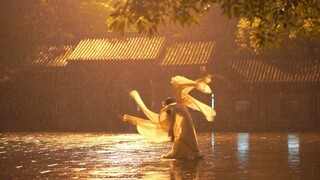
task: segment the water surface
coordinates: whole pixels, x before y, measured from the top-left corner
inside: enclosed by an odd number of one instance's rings
[[[24,178],[41,179],[45,178],[66,179],[80,178],[139,179],[320,179],[320,133],[300,133],[296,134],[280,133],[198,133],[198,140],[205,159],[199,160],[182,160],[162,159],[161,155],[170,150],[172,143],[152,143],[137,134],[78,133],[1,133],[0,138],[0,178]]]

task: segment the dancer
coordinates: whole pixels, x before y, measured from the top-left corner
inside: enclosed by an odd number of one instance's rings
[[[149,119],[149,120],[136,117],[124,114],[123,119],[124,121],[128,121],[137,126],[138,132],[143,136],[153,141],[157,142],[172,141],[173,143],[172,149],[168,153],[163,155],[164,158],[186,158],[193,159],[202,157],[200,152],[195,129],[192,120],[191,116],[187,108],[188,107],[202,112],[208,121],[213,121],[213,119],[216,114],[214,110],[209,106],[197,100],[189,95],[189,92],[194,88],[204,93],[211,93],[211,90],[208,84],[211,80],[211,76],[207,76],[203,78],[194,81],[181,76],[176,76],[171,79],[171,83],[174,97],[167,98],[163,103],[163,107],[158,115],[147,108],[141,99],[137,91],[132,91],[130,95],[140,107],[141,109]]]

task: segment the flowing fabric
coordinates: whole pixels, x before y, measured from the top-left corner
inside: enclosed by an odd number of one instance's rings
[[[197,100],[188,94],[189,92],[195,88],[200,91],[208,94],[213,93],[208,85],[211,81],[211,76],[207,76],[203,78],[193,81],[182,76],[176,76],[171,79],[172,89],[173,87],[173,92],[178,103],[179,104],[180,103],[188,107],[198,111],[202,112],[208,121],[212,122],[213,121],[215,116],[216,116],[216,112],[209,106]]]
[[[162,108],[159,114],[152,111],[146,107],[139,94],[136,90],[130,92],[130,96],[133,98],[140,108],[144,113],[148,119],[144,119],[126,114],[123,116],[123,120],[131,123],[137,126],[137,129],[140,134],[150,140],[156,142],[161,142],[170,141],[170,137],[168,136],[168,132],[170,128],[170,124],[168,115],[166,114],[166,110],[173,108],[178,108],[176,116],[177,123],[178,125],[181,120],[180,127],[176,126],[175,133],[176,139],[182,136],[187,139],[191,136],[194,142],[190,142],[185,145],[190,146],[197,146],[197,141],[193,125],[192,120],[186,108],[187,107],[194,109],[203,113],[207,120],[212,122],[216,113],[211,107],[199,101],[188,94],[191,90],[196,89],[206,94],[213,93],[208,85],[211,81],[211,76],[207,76],[203,78],[195,80],[191,80],[182,76],[176,76],[171,79],[172,90],[177,102],[169,105]],[[184,125],[188,131],[179,131],[179,129],[183,129]],[[181,133],[183,132],[183,136]]]
[[[159,114],[155,113],[148,109],[142,100],[140,96],[136,90],[130,92],[130,96],[133,98],[140,108],[149,119],[143,119],[138,117],[132,116],[126,114],[123,116],[123,120],[126,121],[131,122],[132,124],[137,126],[137,131],[138,129],[139,134],[150,140],[154,142],[163,142],[168,141],[171,139],[168,135],[169,123],[166,117],[164,117],[160,122],[159,119]]]

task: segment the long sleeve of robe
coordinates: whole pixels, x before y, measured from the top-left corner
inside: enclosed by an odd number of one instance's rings
[[[160,113],[156,113],[147,108],[137,91],[133,91],[129,94],[135,101],[137,103],[148,119],[144,119],[126,114],[123,116],[123,120],[131,123],[137,126],[137,129],[140,134],[148,139],[155,142],[159,142],[170,141],[168,134],[170,123],[165,111],[171,108],[178,108],[177,112],[175,116],[177,122],[182,122],[175,125],[174,132],[176,139],[187,139],[191,137],[194,141],[184,145],[184,141],[174,142],[172,151],[181,151],[181,148],[175,148],[173,147],[190,146],[192,150],[198,151],[198,145],[196,135],[192,121],[192,120],[188,111],[187,108],[188,107],[201,112],[205,117],[209,121],[213,121],[216,112],[209,106],[192,97],[189,93],[191,90],[195,89],[207,94],[212,93],[210,88],[208,84],[211,80],[211,76],[207,76],[200,79],[195,80],[191,80],[182,76],[176,76],[171,79],[171,83],[174,96],[178,102],[165,107],[161,109]],[[186,148],[182,148],[182,150],[186,150]]]

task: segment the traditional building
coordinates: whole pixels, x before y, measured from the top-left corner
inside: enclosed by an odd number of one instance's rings
[[[19,107],[17,100],[19,97],[17,97],[17,93],[19,89],[19,88],[16,84],[19,80],[21,76],[22,69],[18,68],[14,69],[10,68],[6,69],[1,69],[0,74],[0,117],[1,121],[0,126],[0,130],[10,129],[15,126],[15,121],[12,120],[15,119],[19,119],[19,114],[21,114],[17,112],[17,108]]]
[[[183,75],[194,78],[198,78],[205,73],[204,68],[208,64],[214,46],[212,42],[190,41],[179,41],[168,39],[164,37],[131,37],[120,39],[85,39],[80,42],[68,59],[68,67],[72,81],[73,92],[78,101],[73,104],[79,110],[75,114],[77,119],[83,119],[84,129],[89,129],[96,130],[101,127],[104,130],[112,131],[117,130],[133,130],[131,126],[121,121],[121,116],[125,113],[141,116],[144,116],[135,103],[129,96],[129,92],[133,90],[137,90],[148,107],[154,111],[159,113],[161,102],[168,96],[172,96],[170,85],[170,78],[175,75]]]
[[[96,130],[121,131],[125,130],[130,127],[121,120],[124,113],[136,113],[136,106],[129,96],[129,92],[134,89],[138,90],[145,99],[148,106],[150,101],[150,93],[153,67],[164,47],[165,41],[165,37],[155,37],[151,38],[145,37],[130,37],[119,39],[86,39],[81,41],[68,59],[68,68],[71,73],[70,77],[73,82],[72,85],[74,96],[78,100],[73,104],[77,110],[76,119],[82,119],[83,129]]]
[[[9,93],[11,98],[5,99],[1,105],[1,116],[5,121],[1,127],[2,130],[23,130],[46,131],[134,131],[135,127],[122,122],[121,118],[124,113],[145,117],[129,96],[131,90],[137,90],[148,107],[155,112],[159,112],[162,100],[171,95],[170,78],[176,75],[180,75],[195,79],[209,74],[213,76],[211,85],[213,94],[202,94],[196,91],[191,91],[192,95],[216,109],[217,115],[213,123],[206,122],[205,118],[200,113],[190,110],[198,131],[319,131],[320,99],[319,89],[320,79],[320,67],[318,62],[301,61],[282,67],[263,60],[258,56],[250,59],[236,56],[225,56],[226,52],[222,51],[218,44],[210,40],[186,38],[150,37],[124,37],[120,38],[84,39],[73,45],[51,46],[39,46],[26,60],[25,67],[17,73],[10,74],[21,74],[14,77],[10,87],[14,87],[5,93],[6,83],[1,83],[1,96],[2,100]],[[2,75],[0,80],[5,82],[8,76]]]
[[[1,109],[2,113],[7,115],[1,120],[10,124],[7,128],[3,128],[3,130],[17,131],[53,131],[58,129],[60,123],[62,123],[61,118],[66,115],[65,111],[67,107],[65,99],[69,96],[66,92],[70,92],[68,85],[69,84],[65,67],[66,65],[66,58],[73,50],[75,46],[54,46],[44,45],[36,48],[25,61],[25,66],[16,72],[19,72],[13,82],[6,86],[11,90],[7,93],[6,98],[11,98],[5,103],[6,109]]]
[[[229,106],[234,108],[226,108],[231,110],[226,118],[232,124],[236,126],[231,129],[246,131],[295,131],[311,131],[320,129],[320,98],[320,64],[316,61],[312,62],[307,60],[301,61],[292,60],[292,63],[288,65],[284,68],[278,65],[269,63],[265,61],[257,59],[234,59],[229,62],[230,69],[234,74],[235,81],[233,84],[237,86],[230,95],[232,104],[229,103]]]

